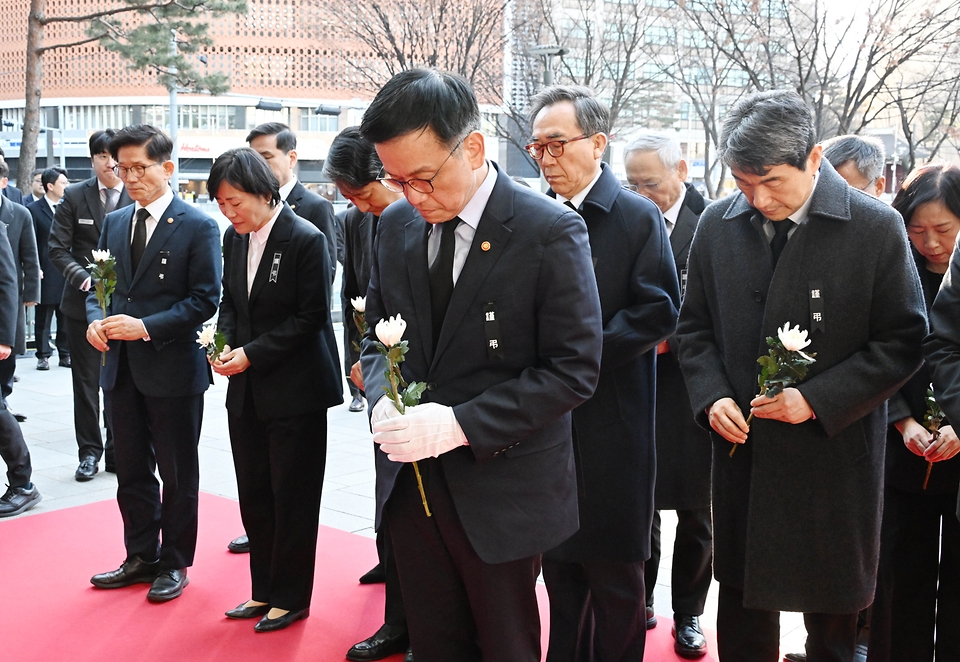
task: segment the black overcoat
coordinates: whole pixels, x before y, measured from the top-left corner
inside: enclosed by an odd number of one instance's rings
[[[19,302],[16,339],[13,348],[15,354],[23,354],[26,350],[26,327],[25,302],[40,303],[40,266],[34,226],[30,212],[21,205],[5,200],[0,205],[0,221],[7,226],[7,236],[12,250],[18,278],[18,290]]]
[[[27,207],[31,214],[33,219],[39,257],[40,268],[42,273],[41,286],[41,297],[38,303],[59,306],[63,292],[65,280],[59,268],[50,261],[49,254],[49,239],[51,227],[54,219],[54,213],[46,199],[42,198],[31,203]]]
[[[622,187],[610,168],[602,163],[602,173],[578,210],[587,225],[603,320],[603,348],[599,381],[594,396],[573,411],[574,442],[578,461],[580,530],[544,557],[560,561],[636,563],[649,559],[656,463],[654,436],[657,344],[675,331],[680,300],[676,269],[662,217],[657,207],[649,200]]]
[[[713,500],[716,578],[723,584],[742,589],[746,608],[847,614],[865,607],[872,602],[877,569],[887,401],[921,364],[920,345],[927,326],[923,298],[901,218],[892,208],[849,187],[824,160],[805,223],[796,229],[773,272],[771,251],[759,216],[740,192],[713,204],[704,211],[691,249],[687,286],[678,329],[682,367],[699,422],[708,426],[705,410],[722,397],[732,397],[745,413],[757,392],[758,357],[767,351],[765,339],[787,322],[812,331],[810,350],[818,355],[800,389],[817,418],[795,425],[763,419],[754,419],[747,442],[729,458],[730,443],[714,433]]]

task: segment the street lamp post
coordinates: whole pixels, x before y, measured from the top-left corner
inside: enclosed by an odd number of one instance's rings
[[[174,184],[174,190],[179,196],[179,170],[178,147],[177,143],[178,121],[177,81],[176,79],[177,69],[174,63],[170,68],[171,81],[169,86],[170,137],[173,144],[171,159],[174,165],[174,172],[172,177]],[[171,30],[171,34],[170,51],[175,63],[178,52],[177,37],[176,30]]]
[[[569,52],[569,49],[552,44],[536,45],[528,50],[528,54],[538,57],[541,61],[544,67],[543,80],[544,86],[548,87],[553,85],[553,79],[552,60],[554,56],[561,57]]]

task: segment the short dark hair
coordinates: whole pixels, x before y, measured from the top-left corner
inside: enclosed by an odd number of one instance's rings
[[[10,173],[9,165],[0,157],[0,178],[9,177],[9,171]]]
[[[440,141],[451,149],[467,134],[480,128],[480,116],[478,103],[474,93],[466,79],[458,75],[433,69],[411,69],[396,74],[381,89],[364,114],[360,128],[362,136],[373,144],[383,143],[418,130],[431,129]]]
[[[610,113],[608,108],[595,97],[592,90],[583,86],[557,86],[547,87],[530,99],[529,121],[532,125],[540,111],[546,108],[562,102],[571,102],[574,106],[578,127],[585,135],[593,135],[599,133],[608,133],[610,129]]]
[[[43,168],[37,168],[32,171],[31,176],[31,180],[37,176],[38,174],[42,174],[43,173],[45,169]]]
[[[904,181],[902,187],[895,197],[892,206],[902,215],[905,225],[909,225],[913,215],[919,206],[933,202],[940,202],[955,216],[960,218],[960,168],[952,164],[940,163],[923,165],[913,170]]]
[[[872,183],[884,174],[885,158],[885,150],[882,141],[872,136],[862,136],[850,134],[838,136],[823,142],[823,157],[829,161],[836,169],[851,161],[856,169],[862,177]]]
[[[254,150],[248,147],[230,149],[217,157],[210,171],[207,183],[208,194],[211,199],[215,198],[222,183],[226,182],[238,190],[258,196],[269,198],[271,208],[281,203],[278,180],[263,157]]]
[[[787,90],[774,90],[754,94],[739,101],[724,118],[719,144],[719,153],[727,164],[745,172],[761,176],[766,175],[771,166],[790,165],[800,170],[805,170],[808,159],[816,143],[816,133],[813,114],[810,108],[796,92]]]
[[[259,125],[250,131],[246,138],[248,144],[257,137],[275,135],[277,148],[285,154],[297,148],[297,140],[295,134],[288,125],[278,122],[267,122]]]
[[[362,137],[359,127],[347,127],[336,136],[330,146],[324,166],[324,172],[334,183],[343,184],[353,189],[358,189],[377,181],[382,165],[373,144]]]
[[[171,159],[173,144],[169,136],[152,125],[140,124],[128,126],[118,131],[110,140],[108,144],[108,149],[114,160],[118,159],[118,149],[129,146],[145,146],[148,156],[155,161],[161,163]]]
[[[60,167],[52,167],[42,170],[41,181],[45,194],[49,189],[48,187],[56,183],[61,175],[68,176],[68,174],[66,170]]]
[[[109,151],[109,144],[117,132],[110,128],[94,132],[89,139],[89,149],[91,158],[96,155]]]

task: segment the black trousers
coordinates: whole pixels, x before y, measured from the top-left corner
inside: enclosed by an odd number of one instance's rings
[[[57,325],[56,344],[58,355],[61,360],[69,358],[70,354],[69,336],[66,327],[66,317],[60,310],[58,304],[38,304],[35,308],[35,332],[36,354],[37,358],[49,358],[52,354],[50,343],[53,319],[56,318]]]
[[[399,576],[392,541],[389,534],[389,526],[386,519],[382,519],[376,538],[379,560],[383,567],[385,575],[385,592],[384,623],[391,626],[407,627],[407,622]]]
[[[310,606],[314,580],[321,494],[327,447],[327,423],[325,409],[302,416],[262,421],[258,416],[249,388],[241,416],[227,416],[237,478],[241,516],[250,544],[251,596],[253,600],[291,611],[304,609]]]
[[[884,493],[884,508],[881,535],[880,564],[870,632],[868,661],[873,662],[930,662],[934,660],[960,660],[960,525],[955,516],[956,494],[919,494],[906,492],[887,486]]]
[[[148,562],[159,559],[162,569],[186,568],[193,564],[197,538],[199,470],[198,449],[203,407],[203,394],[175,397],[150,397],[138,391],[130,372],[123,342],[115,388],[104,393],[113,417],[112,423],[116,441],[115,456],[118,483],[117,500],[124,524],[124,540],[128,558],[135,555]],[[158,470],[163,483],[162,498],[160,488],[154,469]]]
[[[671,576],[672,608],[674,613],[698,616],[702,616],[712,576],[712,526],[710,508],[676,511],[678,519],[673,555]],[[660,511],[656,510],[654,516],[651,537],[651,557],[644,565],[646,596],[646,605],[652,607],[654,603],[654,588],[658,578],[661,553],[661,522]]]
[[[543,560],[543,575],[550,600],[550,635],[546,662],[635,662],[643,660],[646,634],[645,617],[644,563],[619,563],[597,562],[577,563]]]
[[[7,398],[12,394],[14,380],[13,382],[16,366],[16,356],[15,351],[12,351],[9,357],[0,361],[0,399],[2,399],[2,405],[5,410],[8,406]]]
[[[528,557],[505,563],[487,564],[479,558],[468,540],[453,504],[439,460],[432,458],[419,463],[432,516],[426,518],[412,466],[403,466],[385,508],[402,588],[411,644],[418,662],[540,662],[540,626],[535,584],[540,570],[540,556]]]
[[[743,594],[741,590],[721,584],[719,593],[717,629],[718,651],[721,662],[779,662],[780,612],[744,608],[743,603]],[[857,634],[857,612],[842,615],[832,614],[804,613],[804,623],[807,631],[806,652],[808,662],[852,662]]]
[[[113,450],[113,435],[109,412],[109,399],[104,396],[104,421],[106,429],[106,444],[101,436],[100,415],[100,390],[99,381],[102,356],[86,339],[87,322],[66,317],[66,330],[71,348],[73,397],[74,403],[74,421],[79,460],[92,456],[98,462],[106,453],[106,465],[114,465]]]
[[[11,487],[23,487],[29,483],[32,473],[32,469],[29,451],[25,443],[20,426],[13,414],[3,406],[0,410],[0,456],[6,464],[6,469],[7,484]]]

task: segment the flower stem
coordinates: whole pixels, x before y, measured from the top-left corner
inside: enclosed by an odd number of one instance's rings
[[[106,316],[106,307],[105,300],[101,300],[101,308],[103,313],[104,319]],[[102,350],[102,367],[105,366],[106,350]]]
[[[929,480],[931,475],[931,473],[934,463],[930,461],[927,461],[927,467],[922,489],[925,490],[927,489]]]
[[[399,367],[391,363],[390,367],[389,376],[391,391],[390,397],[392,398],[398,411],[403,414],[405,409],[399,391],[398,381],[402,383],[402,378],[399,373]],[[414,460],[413,465],[417,481],[418,488],[427,518],[432,517],[432,514],[429,508],[423,485],[422,478],[417,462]]]
[[[413,465],[423,506],[427,517],[432,517],[432,514],[429,508],[423,485],[422,478],[419,470],[418,463],[414,460]]]

